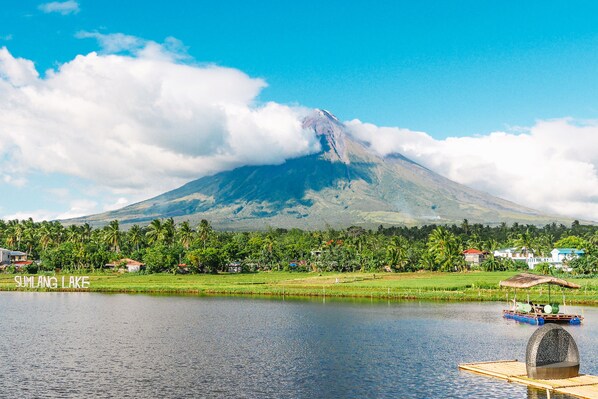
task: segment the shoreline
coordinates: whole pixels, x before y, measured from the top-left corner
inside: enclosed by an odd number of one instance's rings
[[[47,274],[54,277],[73,276],[89,276],[89,288],[19,288],[15,282],[16,275],[0,274],[0,291],[11,292],[86,292],[163,295],[250,296],[277,298],[293,297],[304,298],[331,298],[393,300],[415,300],[461,302],[478,302],[482,301],[505,302],[513,297],[515,291],[498,288],[498,282],[518,272],[478,272],[456,273],[423,272],[383,274],[377,273],[308,273],[286,272],[261,272],[242,274],[188,274],[184,275],[162,274],[111,274],[101,273],[79,274]],[[598,305],[598,282],[594,279],[576,279],[583,289],[564,291],[566,304],[575,305]],[[529,296],[535,300],[548,301],[548,290],[540,288],[517,291],[517,297],[522,298]],[[562,294],[560,290],[552,290],[552,300],[562,303]],[[36,278],[43,275],[27,275]]]

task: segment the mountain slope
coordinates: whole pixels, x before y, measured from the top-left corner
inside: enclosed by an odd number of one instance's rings
[[[227,229],[256,229],[269,227],[295,227],[311,229],[357,225],[372,227],[382,224],[439,224],[459,222],[463,220],[491,224],[516,222],[538,224],[568,220],[543,215],[538,212],[455,183],[398,154],[381,157],[347,135],[344,126],[328,111],[317,110],[304,121],[304,128],[313,130],[320,139],[322,149],[319,153],[288,160],[280,165],[246,166],[198,179],[179,188],[156,197],[115,211],[73,220],[70,222],[100,224],[117,218],[124,224],[146,223],[153,219],[172,217],[176,220],[192,220],[208,219],[216,227]]]

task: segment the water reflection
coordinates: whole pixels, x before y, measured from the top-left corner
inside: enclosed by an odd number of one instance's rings
[[[99,396],[106,397],[254,398],[260,397],[311,398],[473,398],[545,398],[546,392],[528,389],[524,386],[458,371],[457,363],[490,360],[524,358],[526,343],[534,328],[501,318],[501,304],[469,304],[319,300],[275,300],[248,298],[164,297],[78,293],[15,293],[0,293],[0,392],[7,397],[36,397],[51,398]],[[598,336],[591,327],[598,313],[593,309],[586,309],[586,325],[568,329],[577,341],[582,355],[582,372],[598,374],[598,365],[590,356],[598,347]]]
[[[527,394],[527,399],[568,399],[570,398],[575,399],[575,397],[558,393],[547,391],[549,390],[542,390],[528,387]]]

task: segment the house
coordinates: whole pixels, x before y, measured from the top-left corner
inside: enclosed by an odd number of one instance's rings
[[[107,264],[106,263],[105,268],[116,270],[122,268],[126,268],[128,272],[139,272],[145,269],[145,264],[129,258],[123,258],[113,263]]]
[[[237,262],[232,262],[227,265],[228,274],[229,273],[240,273],[242,272],[242,268],[241,263]]]
[[[307,266],[307,262],[304,260],[293,260],[289,262],[289,266],[291,269],[295,269],[298,267],[305,267]]]
[[[568,261],[579,257],[584,255],[585,251],[572,248],[556,248],[551,251],[552,258],[552,262],[555,266],[562,265]]]
[[[494,257],[509,258],[515,260],[521,260],[527,263],[528,259],[535,258],[534,252],[525,248],[526,247],[520,248],[511,248],[499,249],[494,251]]]
[[[17,262],[27,262],[27,254],[23,252],[19,251],[14,251],[2,248],[0,248],[0,265],[14,264]]]
[[[535,258],[531,258],[527,259],[527,263],[530,269],[534,269],[539,263],[549,263],[552,267],[566,271],[571,271],[571,267],[567,266],[567,262],[570,260],[584,255],[584,251],[570,248],[556,248],[551,251],[551,257]]]
[[[470,266],[479,266],[486,258],[489,253],[488,251],[481,251],[474,248],[470,248],[462,252],[466,263]]]
[[[177,273],[181,274],[185,274],[189,273],[189,269],[188,265],[183,263],[179,263],[177,266]]]

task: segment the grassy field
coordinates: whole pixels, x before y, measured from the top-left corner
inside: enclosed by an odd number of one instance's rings
[[[184,275],[162,274],[106,274],[102,273],[90,274],[90,287],[84,291],[107,292],[178,294],[237,295],[302,296],[351,297],[389,299],[395,300],[410,299],[469,301],[501,301],[513,296],[514,290],[499,289],[498,282],[517,273],[515,272],[478,272],[456,273],[423,272],[413,273],[320,273],[260,272],[262,273],[203,275],[205,274]],[[565,290],[567,303],[598,304],[598,279],[574,279],[583,287],[579,290]],[[528,293],[533,300],[547,301],[547,286],[534,289],[517,291],[520,298],[525,298]],[[0,291],[28,290],[16,287],[14,275],[0,274]],[[552,288],[552,297],[562,300],[561,287]],[[39,289],[47,292],[53,289]]]

